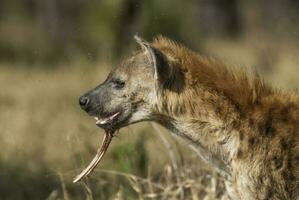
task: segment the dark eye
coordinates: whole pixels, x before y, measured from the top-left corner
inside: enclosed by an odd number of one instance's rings
[[[112,79],[109,84],[113,87],[117,89],[122,89],[124,87],[125,83],[125,82],[119,79]]]

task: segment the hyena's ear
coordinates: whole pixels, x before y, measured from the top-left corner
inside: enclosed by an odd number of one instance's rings
[[[157,80],[159,79],[158,72],[158,65],[160,65],[162,60],[163,63],[163,59],[164,59],[161,52],[153,47],[152,46],[151,44],[143,39],[136,35],[135,34],[134,38],[136,41],[141,47],[143,51],[145,51],[148,57],[154,68],[154,76],[155,80]]]
[[[171,63],[172,63],[172,59],[165,55],[158,49],[156,48],[150,43],[135,35],[134,38],[136,41],[141,47],[148,57],[154,69],[154,77],[158,85],[164,85],[165,82],[169,82],[171,78],[175,78],[172,76],[175,76],[174,72],[175,72],[174,68]]]

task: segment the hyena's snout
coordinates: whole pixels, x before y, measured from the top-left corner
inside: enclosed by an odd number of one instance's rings
[[[79,98],[79,104],[82,109],[89,115],[96,119],[96,123],[99,127],[110,130],[119,128],[126,123],[129,118],[131,114],[129,107],[121,101],[121,98],[117,98],[115,95],[111,94],[111,90],[103,86],[99,86],[94,89],[86,93]]]
[[[103,109],[106,104],[108,98],[108,94],[104,95],[102,94],[103,92],[102,90],[97,87],[97,88],[94,89],[86,93],[79,97],[79,104],[81,108],[89,114],[89,115],[94,116],[102,115],[104,110]]]

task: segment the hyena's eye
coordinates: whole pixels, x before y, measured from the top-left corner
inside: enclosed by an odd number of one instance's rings
[[[110,86],[116,89],[121,89],[125,86],[125,82],[119,79],[112,79],[109,83]]]

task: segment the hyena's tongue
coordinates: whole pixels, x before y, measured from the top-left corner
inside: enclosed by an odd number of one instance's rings
[[[94,169],[101,160],[108,148],[113,136],[114,131],[111,131],[105,130],[105,133],[101,146],[98,148],[96,156],[93,159],[87,167],[78,175],[77,175],[73,181],[73,183],[75,183],[79,181],[84,177],[89,175]]]

